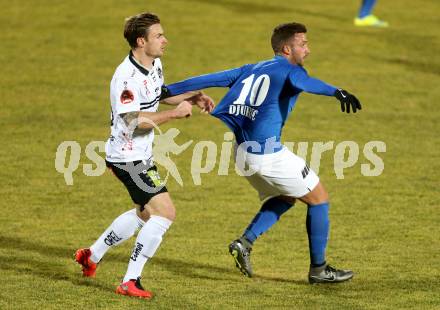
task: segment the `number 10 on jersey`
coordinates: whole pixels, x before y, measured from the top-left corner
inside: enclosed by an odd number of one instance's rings
[[[269,89],[270,83],[270,77],[266,74],[261,75],[257,77],[254,82],[255,74],[253,74],[248,77],[242,81],[244,85],[240,93],[238,98],[232,104],[245,105],[246,101],[250,92],[249,100],[250,106],[257,107],[261,105],[265,99],[267,95]]]

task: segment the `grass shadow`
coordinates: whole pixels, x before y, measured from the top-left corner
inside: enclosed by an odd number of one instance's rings
[[[97,281],[82,277],[77,274],[73,274],[67,269],[65,265],[56,264],[52,262],[37,260],[31,258],[19,257],[7,257],[3,255],[0,255],[0,270],[9,271],[13,270],[15,272],[25,275],[33,274],[32,275],[46,280],[48,279],[56,281],[67,281],[79,286],[88,286],[99,289],[106,292],[110,291],[114,289],[114,285],[104,284]]]
[[[92,286],[106,291],[114,289],[114,287],[100,283],[98,281],[80,277],[78,272],[73,273],[64,265],[50,261],[44,261],[33,259],[31,254],[26,257],[7,257],[1,254],[0,265],[0,270],[13,270],[25,274],[31,273],[38,277],[61,281],[69,281],[76,285],[81,285]],[[194,279],[202,279],[218,281],[242,281],[241,275],[234,267],[228,268],[216,266],[210,264],[171,258],[155,257],[152,262],[159,265],[163,268],[174,274]],[[69,247],[56,246],[34,242],[15,237],[0,235],[0,248],[12,250],[17,250],[23,253],[28,252],[36,252],[50,258],[56,257],[61,258],[72,258],[73,265],[73,254],[75,250]],[[254,275],[255,279],[274,282],[294,283],[300,285],[308,284],[304,281],[292,280],[290,279],[260,275]],[[116,253],[110,253],[105,256],[105,262],[118,261],[116,262],[128,261],[128,255],[123,255]]]
[[[414,59],[394,58],[385,58],[381,61],[388,63],[403,66],[412,71],[417,71],[423,73],[427,73],[436,75],[440,75],[440,65],[432,62],[429,63],[415,60]]]
[[[308,281],[304,280],[298,280],[283,278],[279,277],[275,277],[260,275],[256,274],[255,276],[254,274],[254,278],[272,282],[289,283],[304,286],[309,286],[309,285]]]

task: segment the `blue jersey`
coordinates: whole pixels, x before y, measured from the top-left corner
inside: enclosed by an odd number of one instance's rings
[[[195,77],[176,83],[167,86],[170,95],[177,95],[192,90],[197,90],[212,87],[229,87],[230,89],[211,114],[220,119],[234,132],[237,143],[249,142],[250,147],[249,151],[253,153],[269,153],[279,151],[282,147],[280,143],[281,132],[287,118],[293,109],[299,94],[303,91],[311,93],[330,96],[334,95],[336,88],[317,79],[310,77],[302,66],[290,64],[287,59],[281,56],[275,56],[274,58],[254,64],[250,64],[234,69]]]

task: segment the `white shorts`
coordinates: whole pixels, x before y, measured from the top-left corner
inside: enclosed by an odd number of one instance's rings
[[[312,191],[316,187],[319,182],[319,178],[314,171],[310,169],[302,158],[296,155],[283,146],[283,149],[275,153],[269,154],[254,154],[246,152],[242,147],[236,147],[236,168],[241,174],[245,176],[250,183],[258,192],[261,201],[265,201],[273,197],[282,195],[297,198],[301,197]]]

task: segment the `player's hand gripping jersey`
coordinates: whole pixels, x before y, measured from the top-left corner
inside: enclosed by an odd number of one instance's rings
[[[283,56],[275,56],[274,58],[254,64],[245,65],[239,68],[195,77],[167,86],[170,95],[177,95],[192,90],[196,90],[211,87],[230,87],[229,91],[211,114],[222,120],[234,133],[238,144],[255,141],[247,151],[258,154],[277,152],[283,147],[279,143],[282,129],[287,118],[294,107],[299,94],[303,91],[311,93],[330,96],[334,95],[336,88],[308,75],[305,69],[300,66],[290,64]]]

